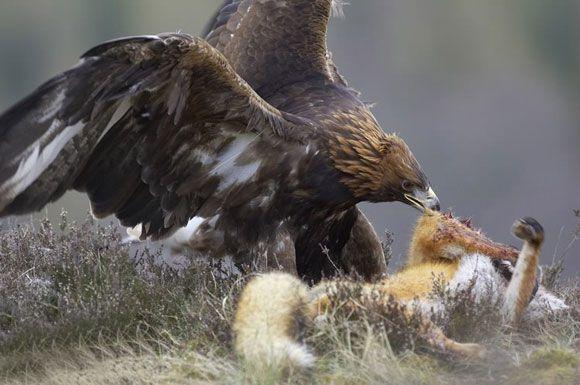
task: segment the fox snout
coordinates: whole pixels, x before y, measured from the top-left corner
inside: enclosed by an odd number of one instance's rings
[[[533,218],[529,217],[525,217],[515,221],[512,227],[512,233],[517,237],[525,241],[532,242],[538,244],[542,243],[544,239],[544,230],[537,220]]]

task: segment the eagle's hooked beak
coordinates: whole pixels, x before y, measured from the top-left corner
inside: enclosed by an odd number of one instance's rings
[[[437,196],[430,187],[427,191],[416,189],[411,193],[404,194],[404,196],[407,202],[406,202],[420,211],[431,210],[440,211],[440,204],[439,200]]]

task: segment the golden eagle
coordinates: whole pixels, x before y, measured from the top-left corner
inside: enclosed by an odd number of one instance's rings
[[[335,268],[354,269],[365,276],[383,271],[381,247],[373,228],[355,205],[362,201],[380,202],[401,201],[417,207],[438,208],[438,201],[419,165],[402,138],[384,133],[358,93],[349,87],[332,62],[326,43],[327,24],[334,5],[331,0],[226,0],[209,25],[203,39],[179,33],[123,38],[90,49],[76,66],[55,77],[0,116],[0,216],[21,214],[41,209],[70,189],[87,192],[95,217],[116,216],[125,227],[139,226],[141,238],[161,239],[190,223],[196,224],[190,244],[194,249],[218,256],[229,255],[239,262],[261,261],[268,266],[296,269],[300,275],[313,280],[332,274]]]

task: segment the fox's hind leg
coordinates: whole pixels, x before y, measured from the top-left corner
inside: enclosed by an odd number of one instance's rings
[[[524,244],[519,254],[513,274],[505,294],[503,309],[504,316],[508,319],[511,324],[517,324],[520,320],[533,294],[537,279],[536,272],[541,248],[544,238],[544,231],[542,227],[535,219],[527,217],[517,220],[512,227],[512,233],[517,237],[523,240]]]
[[[427,318],[423,318],[421,328],[421,336],[427,345],[429,347],[436,351],[441,351],[450,353],[467,358],[484,358],[488,351],[482,345],[474,343],[460,343],[446,336],[442,330]]]
[[[429,317],[420,313],[416,313],[412,307],[389,296],[373,290],[371,285],[364,286],[361,293],[357,296],[343,301],[337,299],[337,292],[341,290],[356,290],[357,285],[351,286],[349,282],[342,282],[338,285],[336,281],[321,284],[309,294],[317,296],[311,303],[313,308],[309,312],[321,315],[337,307],[349,314],[354,315],[364,313],[377,306],[388,311],[395,311],[390,315],[396,317],[401,314],[408,321],[419,315],[417,329],[414,329],[422,343],[434,351],[441,351],[467,358],[483,358],[486,354],[486,350],[483,346],[473,343],[461,343],[447,337],[441,329],[431,321]],[[390,319],[388,313],[385,318]]]

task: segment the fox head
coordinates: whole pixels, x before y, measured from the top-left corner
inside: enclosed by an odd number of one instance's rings
[[[407,266],[428,262],[458,261],[464,255],[475,253],[484,254],[496,259],[508,260],[513,263],[517,260],[518,252],[516,248],[493,242],[479,230],[472,227],[470,220],[464,220],[456,218],[451,214],[446,214],[430,210],[427,210],[417,223],[415,227],[408,254]]]

